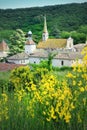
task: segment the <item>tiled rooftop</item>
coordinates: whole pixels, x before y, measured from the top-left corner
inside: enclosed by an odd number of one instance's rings
[[[17,60],[24,59],[28,59],[29,58],[27,54],[23,52],[22,53],[18,53],[14,55],[9,57],[8,60]]]
[[[36,43],[32,40],[27,40],[25,44],[28,45],[34,45]]]
[[[0,71],[7,71],[12,70],[18,67],[23,66],[22,64],[14,64],[4,63],[0,63]]]
[[[9,49],[9,48],[6,42],[3,40],[0,44],[0,51],[8,51]]]
[[[38,43],[37,48],[44,48],[42,49],[49,48],[55,49],[58,48],[65,48],[67,43],[67,39],[49,39],[46,41],[42,41]]]
[[[82,53],[76,52],[67,52],[63,53],[61,52],[57,54],[54,58],[55,59],[64,59],[69,60],[82,59],[83,57],[84,56],[80,54]],[[38,57],[42,57],[47,58],[48,56],[48,52],[47,54],[44,50],[44,52],[37,52],[29,56],[30,57],[34,57],[34,58]]]

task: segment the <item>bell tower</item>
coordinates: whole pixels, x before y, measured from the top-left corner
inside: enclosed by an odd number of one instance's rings
[[[67,40],[67,47],[66,45],[67,49],[73,49],[73,40],[70,36]]]
[[[47,28],[46,17],[45,15],[44,17],[44,27],[42,36],[42,40],[45,41],[47,40],[49,36]]]
[[[28,37],[26,42],[25,43],[25,53],[30,54],[34,53],[34,52],[36,49],[36,45],[32,38],[32,32],[30,30],[27,34]]]

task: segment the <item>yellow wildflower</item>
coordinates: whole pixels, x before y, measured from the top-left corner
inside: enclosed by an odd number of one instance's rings
[[[71,78],[73,78],[73,74],[69,72],[68,73],[66,76],[66,77]]]
[[[81,86],[82,85],[82,81],[80,80],[78,84],[78,86]]]
[[[68,111],[65,115],[64,120],[65,118],[66,123],[70,123],[69,122],[71,118],[71,115]]]
[[[80,87],[80,92],[84,92],[84,88],[82,87]]]
[[[76,81],[74,79],[73,81],[73,85],[75,86],[76,85]]]

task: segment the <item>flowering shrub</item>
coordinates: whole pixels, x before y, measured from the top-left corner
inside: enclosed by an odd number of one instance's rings
[[[46,122],[52,122],[54,125],[56,130],[68,130],[72,129],[77,130],[86,130],[87,128],[87,69],[86,58],[84,58],[84,60],[82,64],[77,64],[72,66],[73,70],[74,71],[68,71],[64,79],[60,80],[60,78],[56,76],[53,72],[45,68],[36,68],[36,71],[32,70],[27,66],[17,68],[11,72],[10,82],[14,85],[14,92],[12,97],[13,101],[11,101],[11,105],[8,105],[8,101],[11,99],[4,93],[2,94],[0,98],[0,121],[6,120],[13,119],[13,115],[14,117],[14,121],[13,120],[11,129],[14,128],[16,129],[15,124],[14,122],[17,122],[17,126],[19,122],[19,119],[22,119],[21,128],[25,129],[25,127],[26,123],[29,118],[34,119],[34,118],[38,119],[39,122],[42,123],[41,126]],[[25,125],[23,127],[22,123],[23,124]],[[11,110],[12,114],[10,112]]]
[[[67,73],[66,78],[66,80],[61,81],[57,79],[53,73],[44,68],[36,69],[36,71],[34,72],[30,71],[30,68],[27,72],[27,67],[23,68],[20,68],[16,70],[14,70],[14,72],[17,71],[16,74],[18,77],[12,76],[16,78],[15,79],[14,82],[12,78],[16,88],[16,86],[18,83],[16,79],[17,78],[19,78],[19,85],[23,86],[25,87],[20,88],[20,92],[19,89],[16,89],[16,93],[18,98],[18,102],[20,102],[26,98],[24,97],[26,97],[27,103],[26,111],[29,111],[29,115],[30,113],[32,117],[34,117],[36,113],[37,117],[39,115],[45,119],[43,120],[49,121],[70,123],[73,124],[74,120],[77,119],[77,124],[80,123],[85,124],[86,120],[86,116],[85,113],[87,113],[87,89],[87,69],[86,65],[82,64],[78,64],[78,66],[73,66],[73,72],[71,73],[72,72]],[[21,70],[19,69],[25,69],[22,74],[18,72]],[[12,74],[15,74],[15,73],[12,72]],[[27,96],[26,96],[26,92],[27,92]],[[21,82],[22,84],[22,85],[20,84]],[[85,111],[84,109],[85,107]]]
[[[35,71],[31,71],[29,67],[30,66],[25,66],[24,68],[23,66],[18,68],[17,68],[13,70],[10,77],[11,77],[10,80],[13,84],[15,88],[16,89],[17,89],[21,90],[22,88],[25,89],[27,84],[28,84],[29,88],[30,87],[32,82],[36,84],[39,83],[40,78],[41,80],[42,75],[43,75],[48,72],[48,70],[44,68],[39,68],[41,69],[37,68],[36,69]]]
[[[76,65],[77,66],[73,66],[73,73],[68,73],[67,76],[68,80],[67,81],[69,84],[69,86],[72,92],[73,96],[73,104],[75,105],[75,109],[73,114],[72,112],[73,117],[74,115],[76,119],[77,117],[78,122],[85,124],[87,120],[86,121],[87,107],[87,66],[84,64],[78,64],[78,66]]]
[[[38,95],[39,93],[38,97],[35,93],[35,97],[38,101],[42,108],[42,113],[45,117],[47,121],[56,120],[54,121],[66,120],[64,121],[69,122],[71,117],[71,114],[70,113],[72,109],[69,104],[70,104],[72,97],[72,95],[69,88],[67,88],[65,80],[64,82],[60,84],[57,80],[53,75],[46,75],[41,81],[39,90]],[[48,80],[46,82],[45,78],[47,78],[48,76]]]

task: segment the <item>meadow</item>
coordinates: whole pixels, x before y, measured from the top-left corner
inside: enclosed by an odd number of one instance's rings
[[[71,68],[62,67],[61,69],[58,68],[49,70],[48,68],[37,66],[38,67],[33,66],[31,70],[29,66],[20,67],[15,69],[10,72],[0,72],[0,81],[3,81],[2,86],[1,83],[0,86],[0,130],[25,130],[23,129],[30,130],[86,130],[87,128],[87,65],[85,64],[80,64],[76,65]],[[1,87],[2,87],[3,85],[3,92]]]

